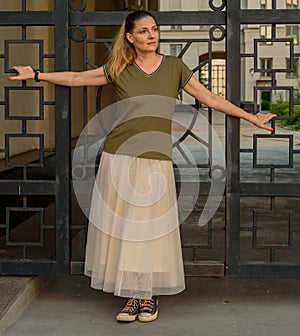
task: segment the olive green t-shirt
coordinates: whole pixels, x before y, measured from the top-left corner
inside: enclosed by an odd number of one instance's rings
[[[147,74],[135,63],[127,66],[117,78],[112,79],[108,72],[106,64],[104,67],[104,72],[107,79],[114,87],[118,102],[115,109],[116,116],[113,128],[108,134],[104,144],[104,151],[108,153],[126,155],[150,159],[171,160],[172,154],[172,142],[171,135],[172,115],[180,89],[186,85],[192,75],[192,71],[177,57],[163,55],[161,63],[157,69],[151,74]]]

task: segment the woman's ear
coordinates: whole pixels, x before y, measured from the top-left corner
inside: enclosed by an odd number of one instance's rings
[[[134,43],[133,42],[132,34],[128,32],[126,34],[126,38],[130,43]]]

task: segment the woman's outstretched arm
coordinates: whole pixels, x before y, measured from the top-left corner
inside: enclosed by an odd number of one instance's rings
[[[188,83],[183,87],[184,91],[185,91],[204,104],[211,108],[235,117],[241,118],[246,120],[261,128],[266,130],[273,131],[273,129],[265,124],[278,115],[270,113],[266,114],[258,113],[254,115],[246,112],[235,105],[208,90],[193,76],[192,76]]]
[[[108,84],[107,80],[104,73],[103,67],[101,67],[96,69],[79,72],[61,72],[41,73],[37,76],[40,81],[45,81],[50,83],[59,85],[72,87],[79,86],[98,86]],[[34,79],[35,74],[33,69],[29,66],[13,66],[12,69],[16,71],[16,75],[8,78],[10,80],[23,80]]]

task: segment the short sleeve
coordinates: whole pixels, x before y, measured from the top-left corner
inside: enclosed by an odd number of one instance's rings
[[[193,71],[190,69],[189,68],[182,60],[178,58],[178,62],[180,67],[181,76],[180,81],[180,88],[183,88],[188,82],[192,76],[193,75]]]
[[[107,64],[104,64],[103,66],[104,74],[108,82],[112,84],[112,79],[107,70]]]

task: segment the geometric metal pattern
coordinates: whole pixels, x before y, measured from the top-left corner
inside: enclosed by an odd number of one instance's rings
[[[0,260],[1,273],[6,274],[66,274],[70,272],[82,272],[84,247],[78,255],[76,241],[79,236],[81,244],[86,237],[87,219],[78,210],[74,201],[71,208],[69,201],[73,196],[70,190],[70,133],[69,88],[56,86],[54,100],[48,100],[43,84],[32,84],[28,81],[13,86],[5,85],[4,99],[0,100],[0,113],[4,112],[4,122],[19,124],[20,132],[6,131],[4,147],[0,151],[5,157],[0,174],[1,209],[0,214],[0,241],[9,249],[19,248],[17,257],[5,257]],[[284,171],[292,174],[298,166],[300,151],[296,145],[292,134],[282,134],[274,120],[271,124],[274,129],[273,135],[253,134],[249,146],[240,148],[240,122],[236,118],[226,117],[227,187],[225,197],[226,201],[221,204],[220,217],[211,219],[200,231],[191,218],[190,227],[182,227],[182,234],[187,240],[183,244],[183,250],[191,255],[189,261],[212,260],[210,253],[215,252],[225,266],[227,276],[256,276],[300,277],[300,263],[295,252],[299,248],[297,238],[300,232],[299,215],[295,206],[290,206],[291,202],[300,198],[300,186],[295,174],[294,180],[284,183],[277,183],[277,173]],[[289,98],[289,115],[277,119],[293,119],[294,107],[300,103],[294,100],[292,85],[278,85],[278,75],[292,73],[294,59],[299,58],[293,39],[277,37],[276,26],[280,24],[299,25],[300,10],[288,11],[276,8],[279,1],[272,0],[272,10],[240,9],[244,1],[220,1],[206,0],[210,10],[193,12],[154,12],[159,25],[193,25],[210,27],[208,37],[176,42],[184,44],[180,57],[195,43],[208,42],[207,58],[195,67],[195,72],[208,65],[209,72],[213,57],[212,42],[226,41],[226,87],[227,99],[240,106],[241,79],[241,58],[253,61],[253,73],[260,75],[266,72],[258,61],[263,45],[279,44],[287,51],[289,60],[286,68],[281,66],[268,69],[269,79],[267,84],[257,84],[253,90],[253,99],[249,102],[253,107],[253,113],[258,112],[259,93],[265,90],[273,91],[283,90]],[[53,0],[51,9],[38,11],[27,10],[27,0],[21,0],[21,9],[10,12],[0,12],[0,27],[19,27],[22,36],[4,39],[4,50],[0,56],[3,72],[12,73],[10,59],[21,46],[27,50],[31,49],[38,55],[34,68],[44,71],[46,62],[55,61],[54,71],[66,71],[70,69],[70,41],[83,44],[83,70],[96,67],[94,58],[89,56],[89,49],[92,44],[102,44],[109,51],[112,41],[109,37],[96,39],[88,36],[89,28],[99,26],[114,27],[120,25],[127,13],[123,11],[108,12],[86,11],[88,0],[70,1]],[[262,25],[271,25],[272,38],[254,38],[252,52],[241,52],[241,25]],[[30,122],[44,122],[48,105],[55,107],[55,148],[45,147],[46,133],[31,131]],[[55,51],[47,54],[44,39],[27,37],[27,27],[52,27],[54,31]],[[34,160],[12,157],[13,145],[23,141],[34,140],[37,144],[36,156]],[[275,141],[284,140],[284,160],[264,157],[263,140]],[[256,173],[255,183],[240,178],[241,153],[250,154],[252,168]],[[13,234],[19,216],[23,218],[23,225],[31,225],[27,219],[38,218],[33,229],[34,237],[18,237]],[[15,100],[29,94],[39,107],[32,112],[28,106],[25,114],[14,109]],[[52,224],[46,223],[49,204],[38,205],[26,203],[31,197],[50,197],[55,209],[49,212],[53,217]],[[49,231],[54,232],[51,257],[33,258],[31,249],[47,249]],[[249,242],[249,253],[268,253],[267,258],[248,258],[242,255],[240,243],[245,233]],[[249,221],[241,222],[241,204],[251,198],[257,202],[249,205]],[[204,207],[207,185],[191,215],[197,217]],[[88,121],[89,90],[84,87],[83,92],[84,121]],[[272,230],[265,224],[273,221],[280,234],[276,237],[271,236]],[[32,178],[37,171],[42,175],[53,168],[51,178]],[[210,162],[201,163],[196,167],[203,171],[211,169]],[[267,181],[260,181],[260,170],[269,172]],[[280,258],[281,253],[289,253],[290,259],[283,263]],[[200,142],[210,151],[209,132],[208,140]],[[286,203],[279,207],[279,198],[287,199]],[[208,117],[211,123],[214,112],[209,110]],[[49,155],[53,156],[51,163],[45,158]],[[18,179],[9,176],[17,173]],[[221,242],[216,244],[216,236]],[[191,133],[184,136],[193,137]]]
[[[44,134],[31,134],[27,133],[21,134],[10,134],[6,133],[5,136],[5,146],[6,152],[5,163],[6,167],[43,167],[44,161],[43,149],[44,143]],[[10,149],[12,140],[15,140],[16,146],[20,143],[24,142],[27,139],[33,139],[36,138],[38,142],[38,153],[37,160],[36,160],[32,162],[27,162],[27,160],[22,161],[22,159],[16,161],[16,160],[13,156],[11,157],[10,153]],[[11,160],[15,160],[14,162]]]
[[[289,134],[284,135],[282,134],[275,134],[271,135],[263,134],[253,134],[253,168],[293,168],[293,135]],[[269,147],[272,147],[270,140],[278,141],[277,140],[287,139],[287,150],[286,148],[287,157],[285,162],[282,162],[282,157],[278,161],[278,155],[275,150],[273,154]],[[262,139],[261,143],[269,142],[269,146],[260,154],[260,147],[258,143],[260,139]]]
[[[300,261],[299,248],[299,236],[300,228],[298,223],[300,218],[300,214],[298,206],[299,199],[292,200],[288,198],[272,197],[269,205],[267,198],[261,198],[261,202],[252,196],[251,198],[243,198],[243,204],[244,212],[241,216],[240,237],[241,238],[240,245],[241,254],[240,259],[240,267],[250,275],[256,273],[251,268],[255,269],[258,265],[261,270],[265,269],[267,274],[276,270],[277,276],[281,266],[282,271],[281,275],[287,277],[297,277],[296,266]],[[284,269],[284,265],[296,268],[288,270]],[[249,203],[249,208],[246,203]],[[284,205],[288,207],[283,208]]]
[[[35,43],[38,47],[37,53],[40,55],[37,70],[43,71],[44,67],[43,62],[43,58],[46,58],[44,54],[43,48],[44,42],[43,40],[32,40],[24,39],[22,40],[5,40],[4,43],[4,61],[5,72],[7,73],[12,72],[10,66],[10,56],[13,51],[14,50],[11,51],[12,47],[18,45],[20,46],[25,45],[30,45],[31,51]]]
[[[274,120],[270,123],[274,131],[271,135],[254,130],[255,134],[249,133],[251,141],[242,139],[245,144],[240,146],[241,137],[239,121],[228,118],[227,133],[227,138],[231,143],[227,142],[227,171],[228,175],[227,186],[227,243],[226,270],[227,276],[253,276],[300,277],[300,260],[298,256],[300,247],[295,237],[299,230],[295,225],[299,218],[296,201],[300,195],[299,180],[297,176],[300,151],[297,147],[292,132],[282,131]],[[300,11],[296,9],[288,12],[284,9],[278,9],[276,1],[271,1],[272,9],[241,9],[231,2],[227,2],[227,9],[233,17],[239,18],[234,22],[227,25],[227,71],[229,84],[234,90],[228,90],[228,98],[236,104],[251,103],[253,108],[250,113],[259,113],[259,96],[261,92],[267,91],[276,94],[279,90],[284,92],[289,102],[287,116],[279,116],[276,120],[293,119],[294,108],[299,102],[295,101],[293,94],[294,86],[278,84],[284,73],[292,73],[294,65],[294,59],[299,56],[292,38],[284,38],[278,34],[277,25],[299,25]],[[241,82],[241,72],[237,64],[241,64],[241,60],[244,66],[250,64],[252,81],[255,75],[258,79],[253,90],[253,99],[247,98],[248,102],[240,102]],[[254,28],[259,31],[258,27],[267,25],[271,27],[271,36],[267,38],[259,38],[251,36],[253,42],[251,47],[251,41],[249,36],[247,48],[243,46],[239,32],[243,25]],[[289,61],[280,66],[275,61],[270,69],[260,63],[260,57],[274,57],[270,52],[272,45],[276,45],[284,52],[283,57]],[[285,177],[285,183],[277,181]],[[236,36],[235,41],[228,36]],[[244,176],[240,177],[241,168]]]
[[[43,234],[44,220],[44,208],[38,208],[28,207],[24,208],[12,207],[7,207],[6,210],[6,245],[9,246],[19,246],[23,247],[28,246],[43,246],[44,240]],[[23,241],[13,240],[10,235],[10,232],[12,228],[11,226],[13,221],[14,221],[13,216],[13,214],[17,214],[18,213],[24,213],[24,214],[28,213],[30,217],[32,217],[34,213],[36,219],[40,221],[36,224],[38,224],[39,230],[37,238],[39,238],[35,241]]]
[[[289,106],[289,115],[287,116],[279,116],[278,115],[277,120],[288,120],[293,118],[293,109],[294,105],[293,100],[293,87],[289,86],[273,85],[269,84],[268,86],[264,86],[256,85],[254,88],[253,99],[254,111],[252,112],[256,113],[259,112],[257,108],[258,104],[258,93],[262,91],[266,91],[267,90],[271,92],[280,90],[281,91],[286,91],[286,95],[288,98],[290,103]],[[272,70],[273,72],[274,74],[274,70]]]
[[[44,109],[43,107],[45,103],[44,100],[44,95],[43,97],[44,92],[42,87],[37,87],[25,86],[23,87],[5,87],[5,119],[8,120],[43,120],[44,118]],[[37,91],[39,98],[38,104],[39,108],[38,115],[34,114],[35,115],[24,115],[22,109],[20,109],[20,114],[16,116],[17,115],[11,115],[10,112],[10,103],[11,99],[16,99],[20,102],[21,101],[18,97],[17,93],[20,92],[24,94],[24,93],[28,95],[32,94],[35,91]],[[9,96],[14,92],[14,97]]]
[[[271,44],[275,43],[277,44],[280,49],[285,48],[288,44],[289,52],[289,59],[290,59],[288,68],[281,68],[273,67],[272,69],[268,69],[268,73],[274,74],[280,72],[292,72],[293,66],[294,44],[294,42],[292,38],[255,38],[254,41],[254,72],[258,72],[262,73],[266,71],[265,69],[260,68],[258,63],[259,59],[259,52],[260,44],[265,43]],[[279,46],[280,42],[283,46]]]
[[[293,229],[292,225],[293,211],[287,209],[285,210],[281,210],[277,209],[269,210],[253,209],[253,249],[268,249],[272,251],[276,251],[278,249],[288,249],[292,248],[293,244],[293,239],[292,235]],[[263,229],[263,225],[260,222],[264,214],[267,217],[266,222],[272,222],[272,218],[274,221],[278,220],[278,215],[285,215],[286,236],[281,243],[270,243],[272,242],[266,243],[262,242],[259,236],[259,231]],[[279,222],[278,225],[284,225],[284,223]],[[274,261],[273,259],[269,261]]]
[[[4,84],[1,94],[0,104],[4,129],[0,153],[5,158],[0,160],[0,240],[2,255],[0,262],[1,274],[69,274],[69,268],[69,160],[70,139],[69,134],[69,89],[64,87],[54,87],[52,92],[45,83],[38,84],[30,80]],[[14,65],[31,65],[35,70],[46,71],[67,71],[69,66],[68,24],[69,8],[68,3],[55,0],[34,3],[22,0],[13,11],[0,11],[0,29],[12,28],[10,35],[2,34],[0,40],[2,51],[0,55],[1,72],[6,78],[15,72],[10,68]]]

